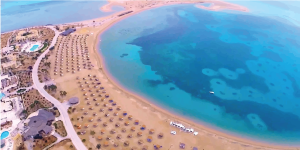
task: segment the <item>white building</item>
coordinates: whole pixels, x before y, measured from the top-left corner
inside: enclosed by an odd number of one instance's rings
[[[1,118],[1,125],[9,121],[12,121],[13,123],[13,125],[11,126],[17,125],[20,121],[19,116],[21,112],[22,112],[24,108],[22,103],[21,101],[21,97],[17,97],[11,98],[7,97],[2,99],[0,104]]]

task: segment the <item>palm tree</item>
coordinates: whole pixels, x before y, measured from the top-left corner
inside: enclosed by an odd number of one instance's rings
[[[63,95],[66,96],[67,94],[67,92],[65,91],[63,91]]]
[[[37,104],[40,104],[40,102],[36,100],[35,99],[34,104],[36,107],[36,111],[38,109],[37,106]]]
[[[101,148],[101,144],[97,144],[96,148],[99,149]]]

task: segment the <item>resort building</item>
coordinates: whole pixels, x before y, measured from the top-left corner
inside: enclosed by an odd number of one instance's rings
[[[1,90],[6,91],[11,88],[16,87],[18,84],[18,77],[16,75],[12,76],[6,75],[2,75],[1,78]]]
[[[2,55],[8,54],[12,52],[13,50],[14,52],[14,47],[12,46],[8,46],[10,47],[5,47],[1,49],[1,50]]]
[[[52,112],[49,112],[43,109],[41,109],[36,112],[30,115],[26,121],[25,120],[25,124],[27,124],[26,129],[24,132],[23,137],[26,139],[33,138],[37,135],[47,134],[47,135],[51,133],[53,129],[51,125],[55,118],[55,117]]]
[[[73,28],[69,28],[71,29],[68,29],[62,33],[60,34],[63,36],[67,36],[72,33],[76,31],[77,30]]]
[[[1,100],[0,104],[1,118],[1,126],[7,124],[7,122],[11,122],[12,120],[12,125],[13,127],[17,125],[20,121],[19,116],[22,112],[24,108],[22,103],[21,101],[21,97],[17,97],[11,98],[7,97],[2,99]]]

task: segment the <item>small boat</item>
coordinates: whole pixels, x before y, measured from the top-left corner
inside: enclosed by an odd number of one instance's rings
[[[212,91],[208,92],[211,94],[214,94],[214,92]]]

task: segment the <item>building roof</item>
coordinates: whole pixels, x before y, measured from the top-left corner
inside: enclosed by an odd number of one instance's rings
[[[62,33],[61,34],[65,36],[68,35],[73,32],[77,30],[73,28],[69,28],[71,29],[68,29]]]
[[[45,110],[41,109],[39,110],[38,111],[37,116],[33,116],[29,118],[28,129],[28,130],[23,134],[25,138],[29,136],[34,136],[38,134],[39,134],[40,131],[44,131],[47,134],[52,131],[52,129],[51,125],[48,124],[49,121],[53,121],[55,118],[55,117],[52,112],[49,112]]]
[[[69,103],[72,104],[77,104],[79,102],[79,98],[77,97],[72,97],[69,99]]]

